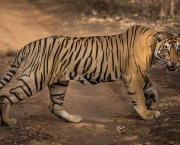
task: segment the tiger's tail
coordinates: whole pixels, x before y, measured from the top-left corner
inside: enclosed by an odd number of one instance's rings
[[[6,84],[10,82],[10,81],[16,73],[21,64],[25,58],[25,49],[27,47],[22,48],[16,56],[13,63],[11,65],[9,70],[2,80],[0,82],[0,89],[2,89]]]

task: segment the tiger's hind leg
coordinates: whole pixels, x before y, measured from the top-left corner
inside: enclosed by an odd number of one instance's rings
[[[9,110],[12,103],[12,102],[9,97],[11,96],[11,94],[7,94],[7,95],[0,96],[0,118],[1,116],[0,121],[1,125],[15,125],[17,121],[16,120],[15,118],[9,118]]]
[[[50,92],[50,99],[51,97],[49,108],[52,113],[59,118],[64,119],[66,121],[70,122],[77,123],[81,121],[82,121],[82,117],[78,115],[71,115],[64,110],[63,108],[63,104],[65,95],[68,85],[69,81],[65,82],[56,84],[53,84],[48,87]]]
[[[7,94],[3,95],[0,96],[0,114],[1,124],[4,125],[15,125],[16,123],[16,119],[12,118],[9,118],[9,110],[11,105],[15,103],[23,100],[31,96],[32,96],[32,94],[36,92],[35,89],[31,89],[33,88],[30,81],[28,79],[25,83],[25,81],[21,79],[21,80],[18,81],[15,87],[10,90]]]

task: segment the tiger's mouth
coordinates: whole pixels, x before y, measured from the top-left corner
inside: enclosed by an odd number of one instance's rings
[[[176,65],[172,64],[173,65],[168,66],[170,65],[166,65],[167,69],[170,71],[175,71],[176,69]]]

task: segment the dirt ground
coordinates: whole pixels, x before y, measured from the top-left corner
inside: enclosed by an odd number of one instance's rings
[[[180,139],[180,68],[174,72],[168,72],[164,65],[155,65],[150,69],[149,74],[157,89],[159,94],[159,102],[157,108],[162,114],[159,118],[149,121],[142,120],[134,111],[132,105],[131,100],[124,85],[121,81],[110,83],[104,83],[93,86],[85,86],[75,81],[71,81],[66,95],[64,109],[71,114],[77,114],[83,116],[83,121],[77,124],[69,123],[63,121],[57,118],[49,112],[48,108],[49,100],[49,93],[47,88],[30,98],[18,103],[14,104],[11,109],[10,115],[18,120],[17,125],[11,127],[7,126],[0,126],[0,145],[180,145]],[[135,24],[141,24],[155,29],[164,30],[175,33],[179,33],[180,24],[167,24],[162,26],[158,25],[158,21],[141,20],[140,14],[132,9],[131,13],[127,10],[126,5],[120,7],[117,3],[108,3],[105,1],[98,2],[94,0],[50,0],[52,1],[44,0],[39,1],[31,0],[0,0],[0,73],[2,78],[6,73],[17,52],[26,44],[34,40],[44,37],[52,35],[79,36],[102,35],[108,35],[121,33],[130,27]],[[11,83],[1,90],[0,94],[6,93],[16,82],[21,72],[23,67],[21,67]],[[118,133],[117,127],[123,128]]]

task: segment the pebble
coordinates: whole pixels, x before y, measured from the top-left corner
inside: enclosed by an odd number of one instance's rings
[[[108,18],[107,16],[106,21],[110,22],[114,22],[114,19],[109,17]]]
[[[96,16],[97,14],[98,16],[98,12],[94,10],[92,10],[92,14]]]
[[[150,130],[150,128],[146,127],[142,127],[142,131],[146,134],[149,134]]]
[[[98,135],[97,133],[92,133],[91,136],[94,137]]]
[[[118,125],[117,128],[117,132],[124,134],[128,133],[127,132],[125,128],[126,128],[126,127],[122,125]]]
[[[116,21],[119,21],[120,19],[119,15],[118,17],[117,15],[115,18]]]

